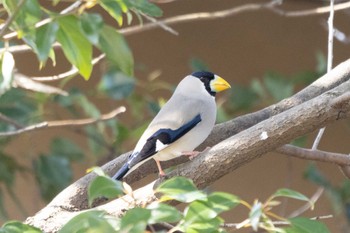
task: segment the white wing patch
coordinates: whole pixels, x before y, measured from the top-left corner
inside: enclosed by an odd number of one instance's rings
[[[168,146],[169,145],[163,144],[160,140],[156,140],[156,152],[160,151],[161,150]]]

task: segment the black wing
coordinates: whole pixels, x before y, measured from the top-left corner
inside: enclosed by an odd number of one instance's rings
[[[180,138],[196,126],[202,120],[200,114],[198,114],[191,120],[179,128],[174,130],[169,128],[164,129],[160,129],[157,131],[150,137],[147,140],[140,152],[133,153],[128,160],[129,168],[146,159],[155,154]]]

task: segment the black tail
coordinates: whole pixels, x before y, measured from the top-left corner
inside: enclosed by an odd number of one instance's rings
[[[128,166],[128,163],[125,163],[117,172],[112,178],[117,180],[121,180],[127,173],[130,169]]]

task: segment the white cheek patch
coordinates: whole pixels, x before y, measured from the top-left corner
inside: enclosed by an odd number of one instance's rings
[[[266,131],[263,131],[260,135],[260,139],[262,140],[266,140],[268,137],[268,135]]]
[[[157,152],[165,148],[167,145],[163,144],[160,140],[156,140],[156,150]]]

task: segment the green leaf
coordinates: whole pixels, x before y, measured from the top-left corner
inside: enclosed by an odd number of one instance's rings
[[[150,16],[157,17],[158,17],[162,16],[163,12],[162,11],[159,7],[152,3],[151,3],[147,0],[135,0],[128,2],[130,3],[132,7],[141,12]]]
[[[294,88],[294,84],[283,77],[277,74],[273,73],[269,73],[264,76],[264,77],[263,81],[266,88],[270,94],[271,94],[275,101],[279,101],[285,98],[290,97],[293,93]]]
[[[325,225],[321,222],[313,220],[307,218],[298,217],[296,218],[289,219],[290,223],[291,221],[291,227],[283,229],[287,232],[285,233],[316,233],[314,232],[321,233],[328,233],[330,232]]]
[[[64,157],[71,161],[81,160],[84,156],[83,152],[82,152],[81,148],[80,148],[70,140],[63,138],[54,138],[51,143],[51,155],[54,156]]]
[[[78,68],[80,74],[87,80],[88,80],[92,71],[92,62],[91,64],[92,57],[92,46],[89,42],[85,37],[81,30],[79,23],[76,17],[71,15],[66,16],[58,18],[58,22],[60,27],[57,33],[57,39],[62,46],[63,51],[68,60],[75,66]]]
[[[156,191],[163,194],[161,200],[169,200],[174,199],[179,201],[188,203],[193,201],[196,200],[201,200],[206,199],[207,195],[197,189],[191,180],[188,179],[183,177],[175,177],[166,181],[159,186]]]
[[[122,9],[119,4],[118,1],[112,0],[101,0],[100,3],[101,6],[116,20],[119,26],[122,26],[123,22]]]
[[[295,199],[303,201],[310,202],[310,199],[304,195],[296,191],[289,189],[284,188],[276,191],[272,196],[275,197],[286,197]]]
[[[0,233],[42,233],[42,231],[41,230],[37,228],[23,223],[18,221],[8,221],[10,222],[6,222],[0,229]]]
[[[9,219],[7,211],[7,209],[5,208],[4,197],[3,191],[0,187],[0,218],[1,220],[8,219]],[[1,233],[1,229],[0,227],[0,231]]]
[[[100,50],[106,53],[107,58],[119,69],[127,75],[133,78],[133,69],[134,63],[132,54],[123,36],[119,33],[113,28],[105,25],[102,29],[100,35],[99,42],[99,46]]]
[[[190,66],[192,71],[196,71],[211,70],[205,62],[198,58],[191,58],[190,61]]]
[[[45,200],[50,200],[60,191],[69,185],[72,180],[72,171],[68,159],[63,157],[53,156],[47,156],[41,155],[38,159],[33,162],[34,169],[37,181],[38,181],[41,193]]]
[[[205,201],[194,201],[186,208],[184,212],[185,214],[185,218],[184,218],[186,222],[191,222],[189,223],[196,222],[204,222],[207,220],[213,219],[214,218],[218,215],[216,211],[212,209],[210,205]]]
[[[85,13],[81,15],[81,26],[86,37],[91,43],[95,45],[98,43],[99,39],[99,33],[103,26],[103,18],[98,14],[91,14]]]
[[[149,224],[159,223],[164,222],[176,222],[180,220],[182,216],[181,214],[175,207],[160,203],[158,203],[154,202],[147,207],[147,209],[151,210],[151,215],[149,220]]]
[[[106,213],[101,211],[91,210],[93,211],[87,211],[80,214],[74,217],[65,224],[59,232],[60,233],[95,233],[99,232],[101,233],[103,232],[114,233],[118,232],[112,226],[109,222],[106,216]]]
[[[11,186],[13,184],[15,177],[15,173],[19,166],[16,162],[12,157],[5,154],[3,154],[0,150],[0,181],[6,184],[7,186]]]
[[[35,24],[40,21],[40,20],[42,16],[42,12],[40,8],[40,6],[37,0],[26,0],[17,14],[12,24],[17,31],[18,29],[19,37],[23,36],[23,31],[21,30],[26,30],[33,29]],[[3,0],[2,3],[3,3],[6,10],[8,11],[9,15],[11,15],[17,10],[19,2],[21,1],[18,0]]]
[[[220,192],[212,192],[208,197],[208,201],[210,204],[212,209],[214,210],[219,214],[224,211],[227,211],[233,208],[239,204],[240,204],[240,198],[234,195],[228,193]]]
[[[214,218],[214,219],[203,221],[205,222],[199,222],[193,223],[187,226],[183,229],[184,232],[189,233],[216,233],[223,232],[221,228],[220,227],[220,223],[221,225],[224,221],[220,218]]]
[[[232,92],[230,92],[230,104],[232,108],[234,111],[245,110],[252,108],[261,98],[258,98],[258,96],[256,93],[256,89],[255,91],[250,87],[245,87],[237,85],[236,85],[232,87]],[[256,84],[259,85],[259,83]]]
[[[326,188],[328,190],[332,190],[333,188],[331,183],[330,182],[315,166],[316,165],[310,165],[308,166],[304,174],[305,178],[309,180],[316,184]]]
[[[150,210],[137,207],[136,208],[130,209],[124,216],[121,220],[120,228],[119,232],[138,233],[144,233],[145,230],[149,220],[151,217],[151,210]]]
[[[21,124],[29,124],[32,122],[28,120],[31,119],[35,116],[38,109],[38,103],[31,98],[30,97],[27,92],[21,89],[16,88],[12,88],[6,92],[1,96],[0,107],[0,112],[10,118]],[[4,127],[2,122],[0,122],[0,128],[7,130],[13,130],[13,126],[6,124]],[[40,118],[36,117],[35,120],[40,120]]]
[[[123,187],[121,182],[119,181],[114,180],[111,178],[102,176],[98,176],[89,184],[88,191],[88,199],[90,207],[93,201],[93,200],[99,197],[114,198],[118,196],[123,194]]]
[[[266,91],[263,86],[260,80],[256,79],[253,79],[250,84],[250,88],[255,95],[263,99],[267,97],[267,95]]]
[[[59,25],[54,21],[40,27],[36,30],[35,43],[35,47],[33,47],[33,48],[41,62],[45,62],[47,59],[49,55],[52,48],[52,46],[56,39],[56,34],[59,28]]]
[[[116,69],[112,69],[103,75],[103,76],[101,81],[99,85],[99,89],[104,92],[113,99],[120,100],[125,98],[130,95],[134,88],[135,84],[135,80],[132,78],[127,76],[121,72]]]

